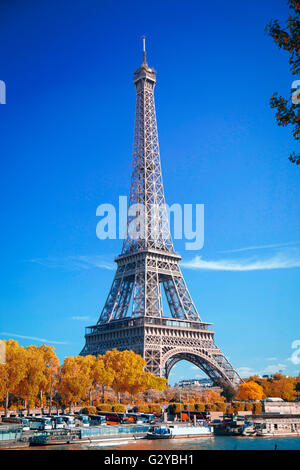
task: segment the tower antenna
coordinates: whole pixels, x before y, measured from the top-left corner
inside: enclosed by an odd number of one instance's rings
[[[145,36],[142,36],[143,44],[143,63],[146,63],[146,48],[145,44],[146,38]]]

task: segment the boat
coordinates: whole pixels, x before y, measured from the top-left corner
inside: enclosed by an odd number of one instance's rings
[[[147,433],[146,438],[149,439],[170,439],[174,438],[199,437],[208,437],[213,436],[213,427],[206,425],[181,425],[179,424],[173,425],[165,425],[155,426]]]
[[[170,428],[166,426],[155,426],[147,433],[146,438],[149,439],[170,439],[174,437],[171,432]]]
[[[145,437],[150,428],[150,425],[134,425],[108,426],[99,425],[94,427],[78,427],[74,429],[57,429],[42,431],[36,431],[34,435],[29,438],[29,445],[32,446],[52,445],[67,444],[77,444],[97,442],[106,442],[119,441],[125,439],[138,439],[142,437]]]
[[[40,432],[36,431],[34,435],[29,438],[29,446],[51,445],[66,444],[71,442],[80,438],[80,434],[78,431],[63,429],[56,429],[54,430],[44,431]]]

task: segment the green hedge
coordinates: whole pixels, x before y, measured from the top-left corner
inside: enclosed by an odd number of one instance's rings
[[[170,414],[174,415],[180,413],[180,411],[184,411],[183,404],[180,405],[180,403],[171,403],[168,408],[167,410]]]
[[[112,411],[112,405],[110,404],[100,404],[102,405],[98,405],[97,408],[98,411]]]
[[[195,403],[195,410],[200,412],[204,412],[205,410],[205,404],[203,403]]]
[[[208,412],[212,412],[217,411],[216,405],[212,403],[209,403],[205,404],[205,411]]]
[[[245,404],[244,402],[234,401],[236,402],[232,402],[232,405],[233,413],[237,414],[240,410],[240,412],[245,411]]]
[[[80,411],[80,413],[85,414],[96,414],[97,410],[95,406],[87,406],[83,408]]]
[[[118,405],[113,405],[113,412],[125,413],[126,409],[126,406],[121,404],[116,404]]]
[[[260,414],[262,411],[262,406],[260,402],[256,402],[252,403],[252,410],[253,414]]]
[[[183,410],[186,411],[194,411],[195,409],[195,405],[192,403],[188,404],[184,404],[183,406]]]
[[[137,412],[142,413],[149,413],[150,409],[149,411],[149,406],[147,405],[139,405],[135,408],[137,408]]]
[[[226,407],[225,403],[221,402],[217,402],[215,403],[216,409],[216,411],[225,413],[226,409]]]
[[[158,404],[150,404],[149,407],[149,411],[152,413],[157,413],[157,414],[161,413],[161,406]]]
[[[246,402],[245,405],[245,411],[252,411],[253,407],[253,403],[249,402]]]

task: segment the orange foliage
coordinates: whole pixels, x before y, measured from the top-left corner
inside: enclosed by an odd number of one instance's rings
[[[262,387],[260,385],[253,381],[247,381],[249,382],[241,383],[239,386],[239,391],[236,397],[237,400],[260,400],[262,399],[264,395],[264,391]]]

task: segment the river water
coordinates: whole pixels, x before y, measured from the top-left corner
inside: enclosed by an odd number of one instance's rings
[[[274,450],[277,445],[277,450],[300,450],[300,437],[267,437],[263,438],[247,437],[216,436],[205,438],[194,438],[151,441],[153,440],[140,439],[135,441],[121,441],[116,445],[106,445],[94,443],[90,445],[84,444],[52,446],[30,447],[29,450],[117,450],[141,450],[150,451],[155,450],[160,451],[167,450],[171,451],[184,450]]]

